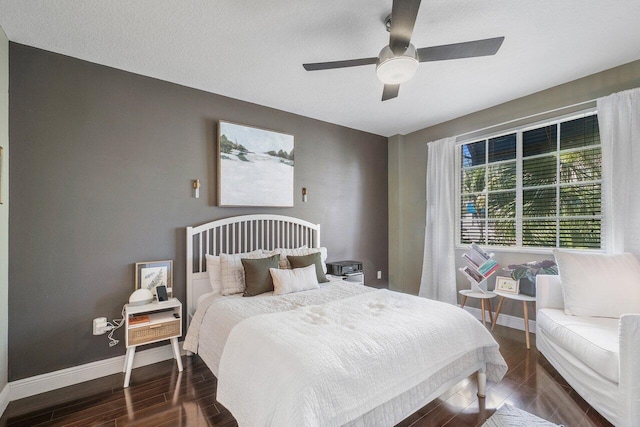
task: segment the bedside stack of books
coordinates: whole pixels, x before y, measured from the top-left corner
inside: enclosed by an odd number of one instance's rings
[[[464,267],[459,269],[467,278],[470,282],[472,290],[479,291],[483,293],[487,293],[487,287],[486,282],[488,278],[500,268],[499,264],[493,259],[494,254],[485,252],[481,247],[474,243],[472,243],[470,247],[470,251],[466,252],[462,255],[467,265]]]
[[[136,315],[130,315],[129,318],[129,326],[140,326],[147,325],[150,323],[150,319],[149,315],[145,314],[140,314]]]

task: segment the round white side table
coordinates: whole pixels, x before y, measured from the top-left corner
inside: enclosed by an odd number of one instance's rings
[[[528,314],[528,308],[527,303],[532,301],[534,311],[535,313],[536,306],[535,308],[536,299],[537,298],[521,294],[513,294],[496,291],[495,290],[495,294],[499,297],[499,302],[495,314],[492,325],[491,330],[495,327],[501,308],[505,298],[514,300],[518,301],[522,301],[523,306],[524,322],[526,338],[526,345],[527,349],[530,349],[529,323]]]
[[[485,293],[468,289],[469,290],[460,290],[459,292],[463,297],[461,305],[461,308],[464,308],[467,298],[473,298],[480,299],[481,303],[482,321],[484,326],[486,324],[485,309],[489,314],[490,324],[494,323],[493,315],[492,314],[491,299],[497,296],[497,294],[489,291]],[[485,306],[485,300],[487,300],[487,304]]]

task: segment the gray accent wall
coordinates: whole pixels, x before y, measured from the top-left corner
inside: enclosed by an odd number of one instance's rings
[[[2,395],[8,380],[8,293],[9,227],[9,187],[8,183],[9,173],[9,96],[9,40],[0,26],[0,145],[3,149],[3,156],[0,160],[1,174],[0,178],[2,201],[0,205],[0,415],[3,413],[5,401],[3,402]],[[6,389],[7,397],[8,399],[8,389]]]
[[[10,136],[12,144],[10,193],[12,197],[9,240],[10,257],[9,324],[9,380],[15,380],[124,354],[124,341],[110,349],[106,336],[92,336],[92,319],[99,316],[118,317],[133,288],[134,262],[174,259],[175,296],[185,301],[185,227],[231,216],[254,213],[284,214],[322,224],[322,246],[327,246],[330,260],[358,259],[364,262],[367,284],[383,287],[387,284],[388,245],[387,138],[141,76],[22,45],[10,43]],[[295,136],[295,206],[291,208],[216,208],[215,138],[218,119],[285,132]],[[192,198],[192,182],[196,178],[202,182],[201,198]],[[301,188],[309,189],[309,202],[301,203]],[[377,270],[383,271],[383,280],[375,280]]]
[[[389,232],[390,288],[412,294],[418,294],[422,270],[426,209],[426,180],[427,142],[450,136],[456,136],[556,109],[560,111],[508,124],[503,129],[543,120],[584,109],[587,105],[564,109],[568,106],[593,100],[599,97],[640,86],[640,61],[636,61],[558,86],[481,111],[406,135],[392,137],[389,141]],[[552,253],[501,252],[496,254],[497,261],[502,265],[552,258]],[[505,301],[502,313],[522,317],[522,305],[512,301]],[[458,289],[466,289],[470,285],[459,272],[457,278]],[[456,257],[459,267],[463,265],[461,257],[463,250],[456,250]],[[477,301],[469,299],[467,304],[478,307]],[[500,131],[499,127],[491,131]]]

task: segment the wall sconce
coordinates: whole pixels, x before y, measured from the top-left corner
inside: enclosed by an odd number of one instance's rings
[[[306,188],[302,188],[302,200],[303,202],[307,202],[308,199],[307,196],[308,195],[307,190]]]
[[[194,180],[193,182],[194,196],[195,198],[199,198],[200,196],[200,184],[199,180]]]

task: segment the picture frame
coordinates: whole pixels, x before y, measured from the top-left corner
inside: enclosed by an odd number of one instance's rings
[[[504,293],[515,294],[519,294],[519,280],[512,279],[511,277],[497,276],[496,277],[495,291]]]
[[[294,153],[295,139],[293,135],[241,124],[220,120],[218,124],[217,141],[217,197],[218,207],[294,207]]]
[[[149,290],[156,296],[156,286],[165,286],[168,294],[172,294],[173,278],[173,260],[164,260],[162,261],[155,261],[139,262],[135,263],[135,286],[134,290],[145,288]]]

